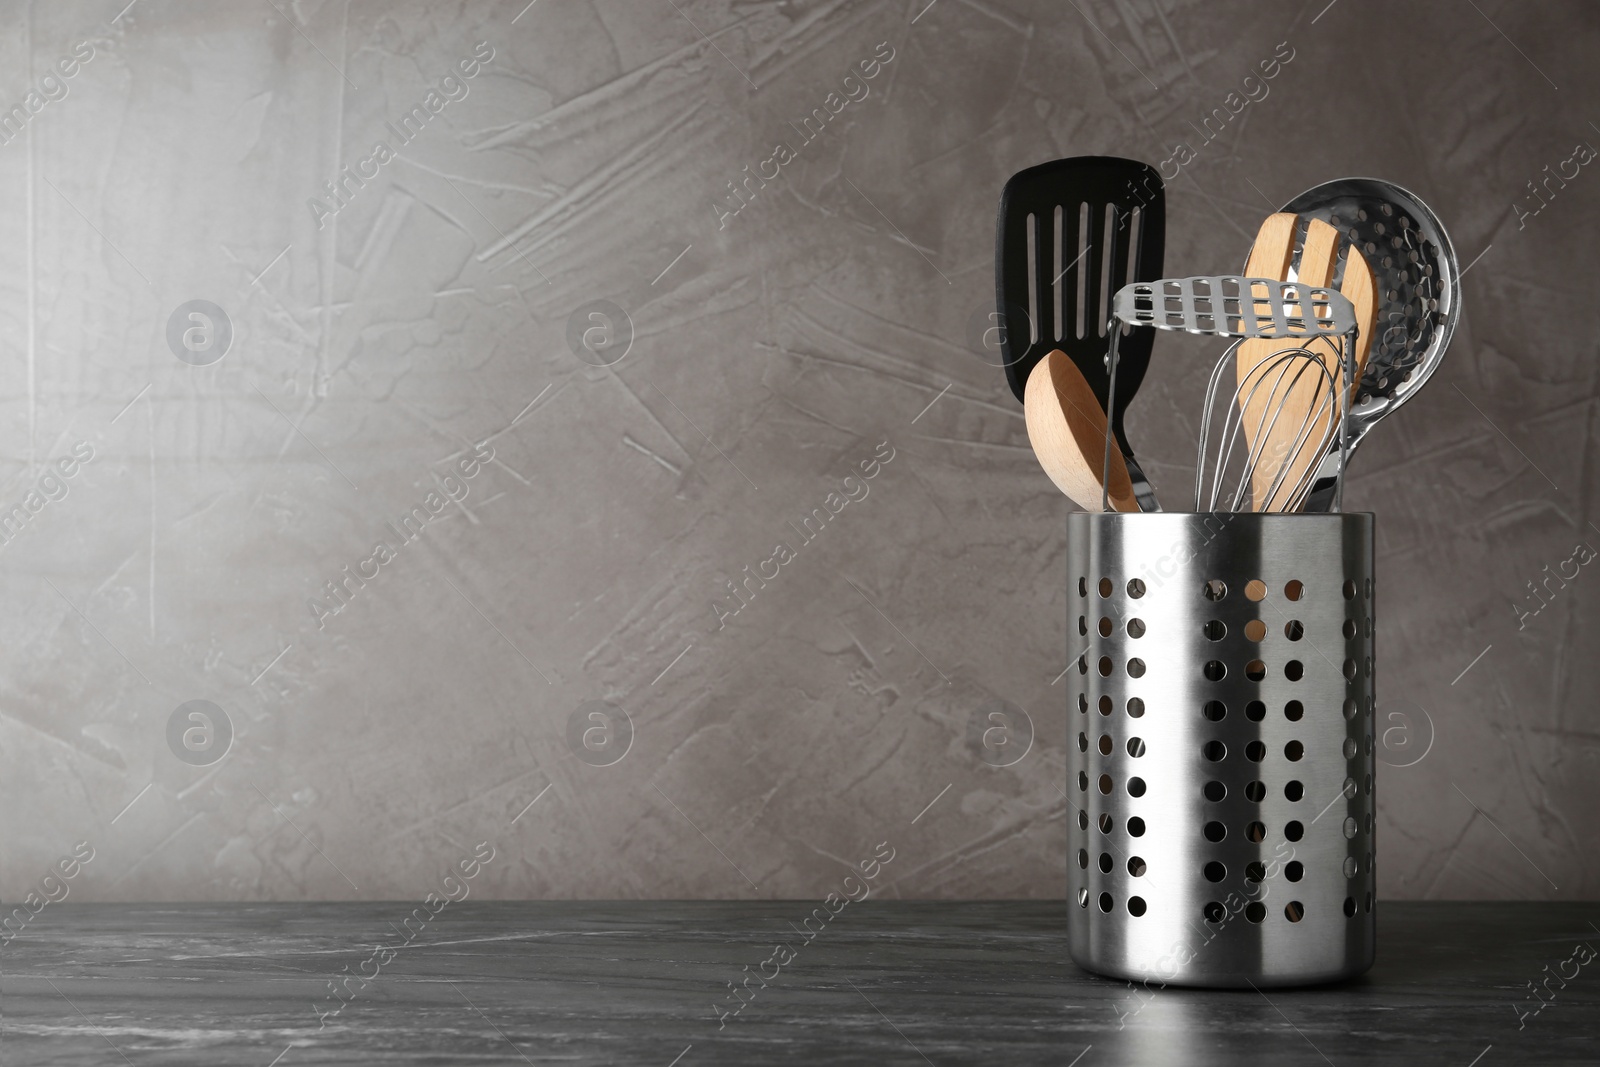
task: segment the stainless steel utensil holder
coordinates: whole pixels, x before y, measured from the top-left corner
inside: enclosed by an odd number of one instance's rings
[[[1145,983],[1219,987],[1303,985],[1352,977],[1374,961],[1373,518],[1371,514],[1160,513],[1156,514],[1075,513],[1068,516],[1069,632],[1081,655],[1069,667],[1069,941],[1073,961],[1093,972]]]

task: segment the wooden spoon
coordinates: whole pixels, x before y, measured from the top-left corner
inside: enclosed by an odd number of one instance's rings
[[[1280,511],[1288,507],[1297,488],[1322,457],[1318,450],[1297,445],[1297,437],[1307,444],[1321,440],[1344,414],[1343,371],[1335,346],[1324,342],[1316,346],[1325,367],[1339,385],[1338,404],[1320,408],[1326,385],[1320,375],[1303,374],[1290,386],[1249,390],[1263,375],[1262,367],[1281,352],[1302,346],[1302,339],[1250,339],[1240,344],[1236,359],[1241,395],[1243,428],[1253,452],[1260,457],[1251,470],[1253,499],[1256,511]],[[1355,383],[1359,383],[1369,353],[1375,314],[1376,286],[1370,269],[1359,249],[1349,246],[1340,291],[1354,306],[1359,330],[1355,355]],[[1248,277],[1288,280],[1298,215],[1278,212],[1264,221],[1245,267]],[[1339,232],[1324,221],[1311,219],[1295,276],[1299,285],[1327,289],[1335,271],[1340,246]],[[1289,469],[1279,477],[1284,458],[1289,460]],[[1275,418],[1268,405],[1280,407]],[[1258,443],[1255,437],[1263,432],[1266,439]]]
[[[1047,354],[1029,373],[1023,403],[1029,437],[1039,462],[1054,483],[1086,512],[1102,512],[1103,485],[1101,480],[1108,431],[1106,415],[1086,378],[1070,357],[1058,349]],[[1119,512],[1139,512],[1128,470],[1115,441],[1111,446],[1110,498],[1113,509]]]

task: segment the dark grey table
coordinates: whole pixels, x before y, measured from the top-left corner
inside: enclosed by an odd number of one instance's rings
[[[1378,966],[1361,980],[1335,987],[1268,993],[1141,989],[1084,974],[1066,958],[1062,903],[851,903],[807,943],[796,929],[814,905],[809,902],[463,903],[415,917],[410,903],[224,905],[50,906],[2,950],[0,1058],[6,1066],[108,1064],[612,1064],[694,1067],[704,1064],[1046,1064],[1081,1067],[1115,1064],[1432,1064],[1485,1067],[1600,1063],[1600,965],[1571,962],[1580,943],[1600,948],[1597,904],[1383,904]],[[728,984],[763,971],[772,978],[750,980],[748,1000],[734,1001]],[[791,960],[772,957],[779,941],[795,947]]]

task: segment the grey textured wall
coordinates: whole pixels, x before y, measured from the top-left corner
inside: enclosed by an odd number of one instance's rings
[[[1033,462],[1017,402],[968,341],[973,318],[992,305],[993,209],[1006,176],[1050,157],[1109,152],[1160,162],[1186,141],[1196,156],[1169,185],[1168,274],[1235,268],[1263,215],[1304,187],[1347,173],[1381,175],[1418,191],[1449,225],[1465,266],[1466,317],[1441,374],[1362,448],[1347,503],[1379,513],[1380,888],[1395,897],[1555,897],[1599,894],[1596,578],[1585,568],[1534,616],[1526,585],[1600,537],[1593,524],[1599,178],[1585,168],[1535,214],[1528,183],[1600,138],[1595,108],[1600,14],[1586,4],[964,0],[295,2],[55,0],[0,11],[0,103],[27,119],[0,149],[0,503],[28,518],[0,549],[1,894],[22,896],[81,840],[95,852],[70,886],[83,899],[417,897],[480,840],[496,847],[478,888],[499,896],[819,896],[883,840],[895,849],[887,891],[907,896],[1053,896],[1063,892],[1064,501]],[[1160,485],[1186,482],[1204,368],[1196,347],[1160,346],[1129,426]],[[1192,128],[1286,41],[1294,56],[1216,141],[1202,144]],[[997,700],[1028,713],[998,757],[976,732]],[[739,212],[728,183],[765,166],[780,141],[794,154]],[[779,573],[740,608],[725,584],[772,559]],[[324,187],[345,164],[371,176],[336,202]],[[838,112],[809,143],[791,126],[816,107]],[[816,507],[837,513],[810,543],[791,526]],[[406,144],[389,129],[416,106],[427,121]],[[410,540],[396,530],[415,506],[430,522]]]

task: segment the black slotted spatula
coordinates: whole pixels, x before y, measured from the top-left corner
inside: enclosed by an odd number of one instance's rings
[[[1165,229],[1164,186],[1157,171],[1145,163],[1116,157],[1086,156],[1051,161],[1016,173],[1003,188],[997,220],[996,253],[997,310],[1003,327],[1000,346],[1008,381],[1019,400],[1024,398],[1027,379],[1038,362],[1053,349],[1065,351],[1082,373],[1104,409],[1109,393],[1108,357],[1111,299],[1127,283],[1155,281],[1162,277]],[[1152,488],[1136,463],[1123,426],[1124,413],[1147,370],[1154,341],[1154,329],[1121,327],[1115,407],[1107,417],[1127,466],[1142,510],[1159,511]]]

